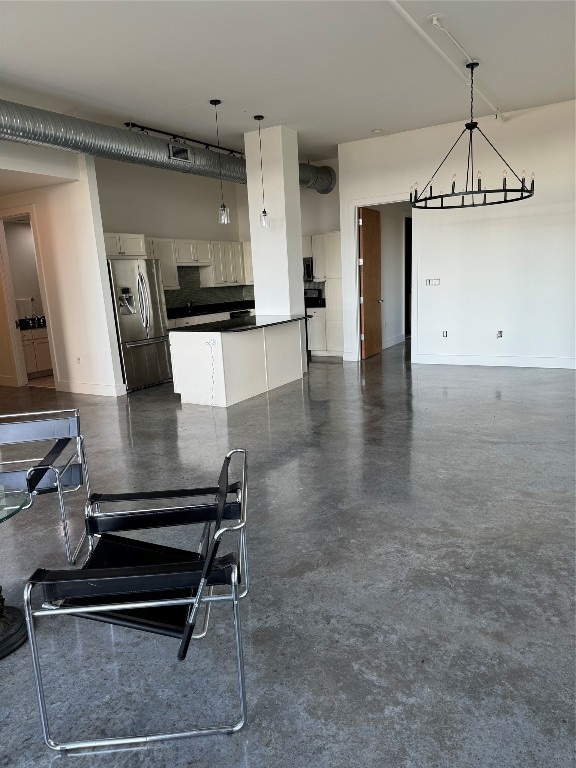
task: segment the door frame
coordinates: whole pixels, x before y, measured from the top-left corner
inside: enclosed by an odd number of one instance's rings
[[[42,267],[42,262],[40,240],[34,204],[26,204],[6,209],[0,209],[0,264],[0,274],[2,278],[2,282],[13,356],[16,372],[16,387],[25,386],[29,383],[19,329],[15,326],[18,318],[11,268],[4,228],[4,221],[22,215],[29,215],[35,251],[35,260],[41,299],[44,313],[48,320],[46,326],[51,360],[53,369],[55,388],[58,389],[58,383],[59,379],[50,322],[50,314],[45,285],[44,273]]]
[[[343,281],[343,289],[346,284],[350,287],[343,294],[344,316],[344,361],[357,362],[361,361],[360,331],[360,286],[358,268],[359,251],[358,208],[385,205],[392,203],[410,202],[409,197],[404,194],[384,195],[355,199],[348,202],[346,214],[351,226],[348,231],[351,240],[347,242],[342,238],[341,250]],[[418,261],[415,257],[414,241],[416,241],[419,216],[412,216],[412,273],[411,344],[411,356],[413,360],[417,356],[418,344],[418,316],[417,312],[418,302]]]

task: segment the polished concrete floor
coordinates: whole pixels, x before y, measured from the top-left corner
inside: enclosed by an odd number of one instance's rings
[[[243,613],[250,723],[240,734],[159,745],[140,751],[70,756],[70,764],[82,768],[213,766],[255,768],[570,768],[574,765],[573,525],[574,521],[574,376],[570,371],[408,365],[400,345],[360,366],[322,359],[312,364],[308,378],[223,411],[182,404],[166,385],[116,400],[35,389],[0,390],[1,412],[72,406],[80,407],[94,489],[152,489],[159,486],[212,483],[224,452],[236,445],[250,451],[250,545],[253,585]],[[233,672],[228,616],[221,612],[208,639],[193,646],[188,662],[177,663],[175,641],[73,620],[40,625],[58,734],[72,736],[109,729],[153,729],[181,718],[191,725],[215,712],[230,712]],[[62,759],[42,745],[27,645],[0,662],[0,768],[50,766]],[[65,564],[54,508],[44,500],[0,527],[0,577],[10,603],[21,603],[21,583],[39,565]]]

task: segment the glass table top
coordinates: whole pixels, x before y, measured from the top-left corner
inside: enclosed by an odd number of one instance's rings
[[[31,497],[28,492],[20,490],[11,490],[0,484],[0,523],[11,518],[24,508],[30,505],[31,501]]]

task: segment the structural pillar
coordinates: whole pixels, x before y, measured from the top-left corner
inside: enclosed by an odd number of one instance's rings
[[[262,228],[259,218],[263,208],[259,139],[258,130],[245,134],[245,148],[250,230],[254,280],[255,308],[257,315],[304,315],[304,307],[299,171],[297,132],[284,126],[276,126],[261,130],[263,175],[265,194],[265,205],[270,221],[270,228]]]

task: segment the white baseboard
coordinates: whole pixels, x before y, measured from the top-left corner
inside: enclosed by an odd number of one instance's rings
[[[0,386],[15,387],[20,386],[18,382],[17,377],[13,376],[0,376]]]
[[[327,350],[315,350],[310,352],[312,356],[322,356],[339,357],[343,357],[343,351]]]
[[[401,334],[396,336],[390,337],[383,339],[382,345],[382,349],[384,350],[391,347],[396,345],[405,341],[405,334]]]
[[[113,397],[118,397],[126,395],[126,390],[125,385],[112,385],[94,384],[83,382],[68,382],[59,380],[54,382],[56,391],[62,391],[81,394],[95,395]]]
[[[536,357],[514,356],[490,356],[413,354],[411,362],[421,364],[491,366],[547,368],[576,369],[576,358]]]

